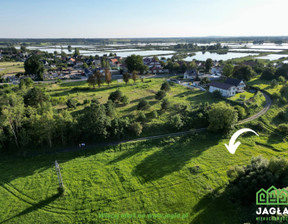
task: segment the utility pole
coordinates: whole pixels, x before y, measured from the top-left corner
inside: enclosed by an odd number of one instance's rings
[[[59,187],[63,189],[64,185],[63,182],[60,168],[58,163],[56,159],[55,162],[55,166],[58,179],[59,185]]]

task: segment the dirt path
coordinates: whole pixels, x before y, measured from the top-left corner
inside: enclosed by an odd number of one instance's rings
[[[266,93],[262,92],[266,100],[266,103],[263,109],[257,113],[248,118],[245,119],[238,122],[237,124],[243,124],[254,120],[258,118],[263,115],[268,111],[272,104],[272,100],[271,99]]]

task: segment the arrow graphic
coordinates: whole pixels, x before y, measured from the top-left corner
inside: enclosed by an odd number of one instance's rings
[[[248,128],[245,128],[241,129],[234,133],[229,142],[229,147],[226,143],[225,146],[227,149],[231,154],[235,154],[235,152],[241,143],[242,142],[237,141],[235,144],[236,139],[243,133],[248,132],[253,132],[255,135],[260,136],[253,130]]]

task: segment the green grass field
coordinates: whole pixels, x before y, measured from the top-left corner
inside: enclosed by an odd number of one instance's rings
[[[268,147],[255,144],[256,136],[240,138],[242,144],[237,151],[237,155],[231,155],[224,146],[229,140],[220,138],[220,136],[204,133],[196,136],[182,137],[144,142],[129,143],[104,149],[96,149],[89,151],[40,156],[13,161],[8,160],[1,162],[0,171],[1,182],[0,189],[0,201],[1,205],[0,216],[1,223],[228,223],[240,223],[241,211],[224,196],[219,193],[224,192],[227,182],[226,172],[231,166],[248,164],[252,156],[262,155],[268,158],[275,155],[287,157],[287,147],[283,146],[280,152]],[[166,219],[156,218],[107,218],[99,217],[99,213],[119,214],[151,214],[155,213],[164,214],[185,214],[185,218]],[[61,166],[64,185],[66,190],[63,196],[57,195],[58,183],[54,165],[56,158]],[[198,172],[191,172],[196,166],[200,166]],[[264,142],[266,137],[262,137]]]
[[[96,148],[84,151],[50,154],[19,159],[0,159],[0,223],[130,223],[185,223],[238,224],[246,222],[241,207],[234,204],[225,192],[228,182],[226,173],[229,168],[236,165],[247,165],[253,156],[261,155],[267,158],[278,156],[287,158],[287,142],[283,137],[266,130],[257,130],[260,136],[248,135],[241,136],[238,140],[242,143],[234,155],[230,154],[223,144],[228,143],[230,137],[224,138],[219,135],[205,132],[187,136],[138,142],[132,142],[104,148]],[[164,79],[151,79],[151,82],[126,85],[122,83],[113,83],[110,87],[106,86],[94,89],[89,88],[85,82],[79,82],[45,85],[46,89],[52,98],[67,97],[77,98],[82,104],[81,100],[96,98],[102,103],[106,102],[110,93],[118,88],[125,94],[129,96],[131,103],[125,107],[119,106],[116,113],[133,115],[138,101],[142,98],[146,98],[152,105],[149,111],[159,109],[160,105],[154,97]],[[187,89],[178,85],[174,85],[169,93],[169,98],[174,104],[183,103],[192,106],[202,102],[214,102],[218,101],[206,92]],[[274,103],[272,107],[265,115],[258,119],[275,129],[281,121],[278,117],[278,113],[288,108]],[[55,159],[59,162],[65,187],[65,192],[62,196],[57,193],[58,181],[54,165]],[[183,218],[158,218],[148,216],[155,213],[164,215],[177,213],[183,215]],[[276,92],[261,80],[251,80],[254,86],[267,85],[267,91]],[[159,120],[151,121],[156,123],[167,122],[167,115],[163,115]],[[249,123],[236,128],[250,127]],[[76,110],[81,110],[86,105],[80,105]],[[103,217],[104,213],[112,217]],[[58,103],[55,108],[61,108]]]
[[[96,99],[101,103],[106,103],[111,92],[115,91],[119,88],[123,93],[123,94],[129,97],[130,102],[127,106],[119,105],[116,108],[116,113],[120,116],[127,116],[132,119],[136,120],[139,114],[137,107],[138,104],[141,99],[146,99],[151,106],[149,109],[144,111],[147,118],[145,126],[147,130],[143,132],[142,136],[154,135],[167,133],[170,131],[162,128],[167,123],[168,117],[179,112],[174,109],[175,105],[184,105],[190,108],[204,102],[215,103],[222,100],[220,99],[213,98],[210,93],[194,89],[189,89],[177,84],[171,85],[171,91],[167,92],[167,97],[171,104],[172,109],[166,112],[160,113],[162,101],[155,99],[155,94],[159,91],[161,86],[165,79],[161,78],[153,78],[151,79],[145,79],[144,83],[138,81],[134,86],[132,80],[127,86],[124,82],[119,84],[117,81],[113,81],[111,85],[103,84],[100,88],[96,87],[96,88],[89,87],[87,82],[84,81],[58,84],[49,85],[45,85],[46,91],[52,98],[56,102],[54,107],[58,109],[67,109],[66,103],[67,99],[71,98],[76,100],[80,103],[75,110],[70,110],[71,113],[76,113],[84,109],[88,104],[83,104],[84,100],[89,100]],[[157,111],[159,115],[156,119],[149,119],[150,115],[153,111]]]
[[[0,75],[3,74],[10,75],[14,75],[18,73],[19,72],[24,72],[24,63],[22,62],[0,62]]]

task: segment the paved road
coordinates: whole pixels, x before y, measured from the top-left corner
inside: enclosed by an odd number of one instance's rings
[[[243,124],[254,120],[260,117],[266,113],[268,111],[272,104],[272,101],[270,97],[265,93],[261,91],[261,92],[264,96],[266,100],[266,103],[263,109],[259,112],[255,114],[250,117],[245,119],[238,122],[237,124]]]

